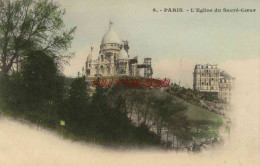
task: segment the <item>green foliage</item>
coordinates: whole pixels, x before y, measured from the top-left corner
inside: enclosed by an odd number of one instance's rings
[[[0,93],[1,109],[5,105],[5,110],[11,110],[12,114],[24,118],[41,125],[47,126],[54,129],[59,130],[59,123],[61,119],[67,123],[64,127],[64,133],[83,139],[109,145],[144,145],[151,144],[155,145],[160,143],[159,139],[154,133],[150,132],[148,127],[144,124],[137,127],[133,125],[127,114],[125,107],[124,97],[119,95],[113,101],[113,105],[109,104],[109,89],[101,88],[97,86],[95,92],[91,98],[87,93],[86,83],[84,77],[72,79],[61,77],[58,72],[57,65],[52,56],[45,52],[39,51],[28,51],[22,67],[20,71],[12,74],[10,77],[3,77],[0,81]],[[114,89],[112,94],[117,94],[123,89]]]
[[[59,123],[61,119],[67,123],[64,127],[64,133],[71,136],[93,142],[109,145],[156,145],[160,144],[160,138],[163,128],[167,128],[169,132],[182,139],[187,140],[192,140],[198,138],[216,138],[218,129],[222,123],[221,119],[217,118],[206,110],[200,110],[200,108],[180,99],[173,94],[150,88],[123,88],[122,86],[109,88],[103,88],[96,86],[94,94],[90,97],[87,92],[86,82],[84,77],[74,78],[64,78],[59,75],[57,64],[54,57],[49,52],[28,50],[26,54],[23,65],[20,71],[12,74],[11,76],[0,79],[0,95],[1,107],[5,106],[14,113],[36,123],[44,125],[57,130],[60,128]],[[132,114],[137,115],[137,125],[133,124]],[[157,135],[150,131],[151,126],[157,127]]]
[[[210,93],[201,93],[201,98],[208,101],[217,101],[218,99],[216,94]]]
[[[175,84],[170,88],[169,93],[170,93],[186,101],[191,102],[198,105],[200,104],[200,100],[213,101],[217,101],[217,95],[213,93],[205,93],[197,91],[195,91],[191,89],[187,89],[176,84]]]
[[[68,60],[72,54],[67,52],[70,46],[76,28],[66,29],[63,20],[65,12],[58,4],[50,0],[15,0],[11,1],[7,0],[0,0],[0,68],[0,97],[1,107],[9,110],[14,114],[25,118],[31,121],[58,130],[59,120],[66,120],[65,132],[71,133],[77,137],[102,143],[129,144],[158,144],[159,142],[155,134],[151,133],[145,125],[135,127],[127,116],[125,101],[125,96],[119,96],[111,100],[108,90],[97,86],[95,94],[91,97],[88,96],[84,78],[68,79],[59,75],[58,70],[60,63]],[[21,62],[22,66],[18,71],[14,72],[15,64],[16,61]]]
[[[65,60],[71,56],[67,51],[71,44],[72,38],[73,40],[73,35],[76,29],[75,27],[68,30],[66,29],[62,18],[66,12],[56,3],[52,1],[48,0],[16,0],[12,1],[8,0],[0,0],[0,17],[1,15],[0,24],[0,67],[2,76],[6,76],[13,66],[13,65],[16,60],[22,61],[24,59],[25,53],[28,49],[32,49],[43,50],[53,57],[55,61],[60,62]]]
[[[173,134],[185,140],[191,140],[201,138],[217,138],[218,136],[218,132],[219,128],[223,123],[222,119],[221,118],[218,114],[214,113],[195,105],[191,103],[187,102],[184,101],[184,105],[185,105],[187,109],[185,111],[175,114],[169,121],[167,126]]]
[[[153,97],[152,102],[152,106],[154,109],[155,114],[156,114],[160,117],[161,117],[163,121],[167,121],[172,115],[181,111],[183,111],[187,108],[181,103],[177,102],[176,101],[172,95],[164,95],[166,96],[157,97]]]
[[[54,127],[56,124],[56,118],[58,118],[57,114],[61,104],[62,104],[64,91],[63,84],[63,79],[58,73],[57,66],[54,62],[53,58],[46,53],[41,51],[31,51],[26,54],[26,58],[20,71],[14,74],[9,77],[5,77],[0,80],[0,98],[2,102],[8,109],[12,110],[14,114],[23,116],[30,120],[34,122],[40,123],[44,122],[47,126]]]
[[[53,58],[47,54],[41,51],[33,51],[28,54],[28,55],[23,63],[21,70],[20,74],[21,73],[24,85],[26,89],[31,96],[28,99],[32,102],[38,102],[40,101],[45,102],[49,104],[53,104],[54,102],[58,102],[62,97],[64,88],[63,90],[63,82],[62,78],[58,75],[57,65],[54,62]]]
[[[25,97],[24,99],[25,89],[26,88],[20,88],[24,85],[23,84],[20,73],[16,73],[9,77],[8,77],[0,79],[0,90],[1,100],[3,105],[7,105],[13,108],[14,107],[16,107],[16,105],[21,105],[26,99]]]
[[[90,107],[93,111],[91,114],[93,120],[94,118],[94,122],[88,124],[92,127],[92,131],[96,140],[100,140],[102,142],[106,144],[115,144],[116,142],[120,144],[158,144],[159,142],[158,138],[154,134],[150,132],[148,128],[143,125],[138,127],[134,127],[127,115],[127,112],[125,108],[125,100],[124,96],[119,93],[121,90],[124,91],[123,89],[118,89],[114,88],[112,89],[108,89],[102,88],[97,86],[91,100]],[[113,99],[113,105],[109,104],[109,99],[113,98]],[[117,94],[115,98],[110,94]]]

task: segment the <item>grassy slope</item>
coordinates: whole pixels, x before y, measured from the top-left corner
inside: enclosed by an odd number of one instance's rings
[[[219,132],[220,128],[223,124],[223,119],[220,115],[215,113],[216,112],[210,112],[210,110],[208,110],[199,106],[196,105],[191,102],[185,101],[175,96],[177,100],[181,101],[182,102],[187,106],[187,110],[185,110],[184,114],[187,118],[187,119],[195,122],[196,124],[197,122],[199,123],[202,121],[206,121],[210,122],[206,125],[201,125],[199,126],[200,130],[200,133],[197,133],[197,129],[195,125],[194,127],[193,125],[192,130],[195,134],[196,132],[197,137],[202,138],[218,138],[219,136]]]
[[[185,114],[188,118],[188,119],[197,121],[200,120],[208,120],[214,122],[218,122],[223,120],[220,119],[222,119],[219,115],[213,112],[210,112],[210,111],[203,108],[187,102],[183,102],[188,106],[187,112],[186,110]]]
[[[187,107],[187,111],[186,109],[185,114],[189,120],[199,121],[206,120],[211,121],[217,123],[222,121],[222,119],[220,115],[215,113],[216,112],[211,112],[211,111],[204,108],[200,106],[195,105],[192,101],[191,102],[187,101],[186,101],[178,97],[173,94],[176,99],[177,100],[184,103]]]

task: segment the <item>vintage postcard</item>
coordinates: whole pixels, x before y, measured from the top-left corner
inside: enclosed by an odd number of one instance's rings
[[[228,1],[210,0],[197,0],[193,1],[183,0],[133,0],[129,1],[111,0],[0,0],[0,166],[173,166],[260,166],[260,0],[232,0]]]

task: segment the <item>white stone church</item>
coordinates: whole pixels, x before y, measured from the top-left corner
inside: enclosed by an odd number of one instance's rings
[[[91,47],[91,51],[87,58],[85,69],[86,78],[90,78],[100,76],[139,76],[141,68],[144,70],[144,77],[152,77],[152,73],[153,73],[151,65],[151,58],[144,58],[144,64],[138,64],[138,57],[131,57],[128,53],[129,48],[128,41],[121,41],[116,33],[113,29],[113,23],[111,20],[109,23],[109,29],[107,33],[103,37],[101,42],[99,54],[97,58],[93,55],[93,47]]]

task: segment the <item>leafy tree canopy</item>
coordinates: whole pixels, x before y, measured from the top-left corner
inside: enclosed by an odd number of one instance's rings
[[[52,1],[48,0],[36,1],[38,0],[16,0],[12,1],[8,0],[0,0],[0,72],[1,76],[5,76],[11,71],[14,66],[14,63],[18,62],[22,62],[24,58],[25,51],[32,48],[39,50],[43,50],[51,54],[57,62],[66,62],[72,54],[67,52],[71,44],[76,27],[70,29],[66,29],[62,18],[65,14],[65,10],[61,9],[59,5]]]

